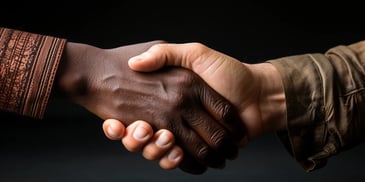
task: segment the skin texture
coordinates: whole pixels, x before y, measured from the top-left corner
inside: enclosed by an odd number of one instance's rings
[[[208,167],[219,168],[223,167],[226,159],[232,159],[236,157],[238,150],[237,143],[243,138],[245,131],[236,108],[229,102],[212,89],[199,77],[191,71],[184,69],[164,69],[151,73],[142,73],[131,70],[128,66],[128,58],[140,54],[159,41],[136,44],[110,49],[103,49],[84,44],[68,42],[57,76],[55,91],[59,97],[65,97],[82,106],[102,119],[114,118],[122,121],[126,126],[130,125],[133,121],[140,120],[148,121],[154,129],[167,129],[174,133],[176,141],[184,150],[185,156],[179,167],[186,172],[197,174],[203,173]]]
[[[196,73],[214,89],[234,104],[240,112],[241,119],[243,123],[247,128],[247,134],[241,142],[241,147],[245,146],[249,141],[266,133],[273,132],[286,129],[286,108],[284,91],[280,76],[275,67],[269,63],[250,64],[246,64],[199,43],[192,43],[178,44],[166,43],[164,44],[157,44],[153,46],[147,51],[130,59],[128,63],[131,69],[142,72],[152,72],[165,67],[183,67],[191,70]],[[158,147],[152,148],[148,144],[140,142],[133,143],[141,148],[143,153],[160,153],[160,157],[164,155],[163,151]],[[122,124],[117,120],[107,120],[117,126]],[[171,166],[176,166],[178,161],[171,161],[167,164]],[[164,161],[160,158],[154,158],[161,161]],[[145,156],[146,160],[151,158]],[[174,142],[172,137],[170,142]],[[170,152],[175,150],[171,148]]]
[[[202,44],[198,43],[172,44],[161,43],[153,46],[146,52],[129,60],[129,65],[132,70],[143,72],[149,72],[154,71],[168,67],[183,67],[193,71],[215,90],[234,104],[240,113],[241,120],[247,129],[247,138],[243,141],[243,145],[253,139],[266,133],[282,130],[286,128],[286,112],[285,95],[280,75],[274,66],[269,63],[247,64],[229,56],[212,49]]]

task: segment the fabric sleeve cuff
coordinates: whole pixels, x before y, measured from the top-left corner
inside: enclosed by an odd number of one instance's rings
[[[65,39],[49,36],[42,35],[5,28],[0,28],[0,44],[2,48],[0,56],[1,72],[2,83],[1,88],[0,109],[11,112],[14,112],[19,114],[36,118],[42,119],[49,99],[58,65],[60,61],[63,50],[66,43]]]
[[[325,109],[330,104],[329,100],[333,100],[333,69],[326,57],[322,54],[307,54],[303,55],[291,56],[267,61],[275,66],[281,75],[284,87],[287,107],[287,131],[278,133],[279,138],[284,144],[289,152],[295,159],[307,172],[322,167],[326,164],[328,156],[336,152],[333,143],[326,143],[326,135],[327,130],[326,126],[328,121],[326,117],[331,111]]]

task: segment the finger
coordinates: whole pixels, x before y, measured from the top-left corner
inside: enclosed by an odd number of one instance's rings
[[[107,135],[105,136],[111,140],[120,140],[124,134],[125,130],[125,126],[123,125],[121,121],[114,119],[106,119],[103,123],[102,127],[105,135]]]
[[[155,160],[159,159],[164,155],[173,147],[174,141],[174,136],[170,131],[163,129],[161,129],[154,134],[153,138],[143,149],[142,155],[147,159],[150,160]]]
[[[165,66],[171,65],[172,66],[179,66],[192,69],[191,65],[195,59],[199,56],[200,52],[196,50],[191,50],[194,44],[182,44],[178,45],[169,43],[170,44],[157,44],[152,46],[145,52],[139,55],[133,57],[129,59],[128,63],[131,69],[137,71],[141,71],[145,72],[154,71],[159,69]]]
[[[122,56],[124,56],[120,59],[124,60],[126,58],[130,58],[137,55],[142,53],[146,51],[152,46],[157,44],[161,44],[165,43],[165,41],[159,40],[155,40],[153,41],[145,42],[132,44],[119,47],[111,50],[123,51],[121,52],[123,52]]]
[[[156,44],[152,46],[145,52],[137,56],[130,58],[128,62],[130,68],[136,71],[153,71],[168,65],[180,66],[192,70],[200,76],[213,88],[218,90],[213,92],[210,90],[203,89],[200,96],[204,96],[200,99],[205,102],[205,106],[211,114],[214,114],[215,118],[219,121],[233,133],[237,140],[241,140],[243,137],[243,126],[241,122],[239,114],[231,104],[230,105],[226,99],[226,102],[222,102],[222,96],[218,96],[218,93],[222,94],[225,98],[231,98],[229,88],[233,87],[230,85],[223,87],[218,85],[227,83],[223,83],[217,82],[218,76],[225,76],[220,74],[211,74],[220,69],[226,70],[232,70],[235,75],[238,67],[243,65],[237,61],[226,61],[229,57],[226,56],[211,49],[200,43],[175,44],[167,43],[163,43],[161,44]]]
[[[126,132],[123,138],[122,139],[122,143],[128,151],[134,152],[138,151],[145,146],[148,142],[153,136],[153,130],[152,128],[147,122],[143,121],[135,121],[126,128]]]
[[[206,79],[209,80],[209,78],[205,78],[206,76],[210,77],[212,72],[206,70],[211,69],[213,72],[217,69],[223,64],[225,63],[226,59],[225,55],[210,48],[200,43],[187,43],[183,44],[163,43],[159,43],[161,44],[156,44],[150,47],[148,50],[141,54],[130,58],[128,62],[131,69],[136,71],[149,72],[157,70],[165,66],[177,66],[186,68],[192,70]],[[209,58],[212,56],[216,58],[211,59]],[[209,73],[208,75],[203,73]]]
[[[161,68],[166,65],[171,65],[171,62],[175,59],[177,58],[173,57],[170,57],[176,52],[171,50],[174,50],[173,46],[169,46],[166,44],[159,44],[153,46],[143,53],[139,55],[133,57],[129,59],[128,64],[131,69],[137,71],[141,71],[145,72],[159,70],[157,69]]]
[[[236,157],[238,152],[238,147],[235,143],[226,129],[207,113],[206,113],[204,108],[200,108],[199,106],[194,106],[196,107],[191,107],[189,111],[184,114],[185,119],[191,128],[195,130],[197,133],[209,146],[211,148],[218,152],[211,154],[215,157],[209,157],[212,159],[205,159],[210,161],[210,163],[214,164],[218,167],[224,167],[223,162],[220,158],[225,158],[232,159]]]
[[[189,126],[187,126],[181,125],[183,126],[179,126],[179,130],[174,131],[176,142],[179,146],[183,147],[184,151],[184,153],[189,153],[191,157],[193,157],[194,158],[189,161],[196,160],[195,164],[196,163],[200,163],[200,164],[208,167],[217,168],[223,168],[225,165],[225,157],[220,153],[219,153],[208,145],[201,137],[198,133]]]
[[[177,168],[183,159],[184,155],[183,151],[179,146],[175,145],[174,145],[172,149],[167,152],[160,160],[159,164],[161,168],[168,170],[174,169]]]
[[[205,87],[202,89],[198,87],[194,87],[197,91],[200,98],[200,101],[209,114],[223,126],[228,129],[229,133],[234,141],[234,143],[240,142],[246,134],[246,130],[241,119],[236,107],[235,107],[229,102],[216,92],[212,89]]]

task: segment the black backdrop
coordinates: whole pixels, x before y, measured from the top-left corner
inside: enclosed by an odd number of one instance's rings
[[[39,4],[32,2],[11,2],[0,6],[0,26],[66,38],[70,41],[88,43],[105,49],[128,44],[160,39],[172,42],[201,42],[215,49],[249,63],[254,63],[270,59],[289,55],[314,52],[325,52],[328,48],[341,44],[348,44],[365,39],[361,5],[349,1],[329,4],[312,1],[294,2],[274,1],[257,1],[192,2],[183,1],[158,3],[157,1],[150,2],[136,1],[81,3],[61,1]],[[143,160],[140,154],[126,152],[120,143],[107,140],[101,130],[101,120],[82,108],[63,101],[51,100],[44,120],[41,121],[1,112],[0,142],[0,182],[21,181],[222,181],[226,180],[259,181],[340,181],[348,180],[361,181],[365,179],[363,172],[365,146],[361,145],[352,150],[333,157],[325,168],[308,174],[290,157],[274,134],[261,137],[242,150],[239,159],[228,162],[224,170],[209,169],[205,174],[196,176],[184,173],[179,170],[165,171],[159,168],[156,162]]]

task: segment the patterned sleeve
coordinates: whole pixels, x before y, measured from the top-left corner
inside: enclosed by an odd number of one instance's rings
[[[0,110],[17,113],[21,115],[42,119],[45,111],[52,87],[55,75],[66,41],[65,39],[50,36],[42,35],[6,28],[0,28]]]
[[[285,145],[290,153],[307,172],[312,171],[325,166],[330,157],[346,150],[350,149],[364,141],[365,135],[365,42],[359,42],[348,46],[337,46],[328,50],[325,54],[310,54],[291,56],[269,61],[277,68],[282,77],[286,97],[287,111],[287,131],[278,133],[281,140]]]

